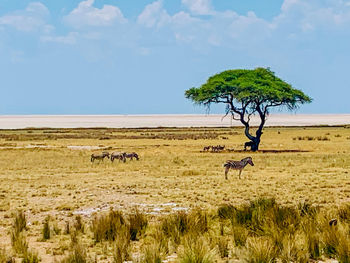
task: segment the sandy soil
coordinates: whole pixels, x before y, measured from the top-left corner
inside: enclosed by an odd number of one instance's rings
[[[233,121],[228,117],[223,119],[223,115],[216,115],[211,115],[33,115],[11,116],[0,116],[0,129],[13,129],[33,127],[37,128],[41,127],[56,128],[86,128],[97,127],[120,128],[155,127],[208,127],[241,126],[240,122]],[[322,125],[335,125],[350,124],[350,114],[275,114],[270,116],[267,122],[267,126],[299,126]],[[258,119],[253,117],[252,124],[254,125],[258,124]]]

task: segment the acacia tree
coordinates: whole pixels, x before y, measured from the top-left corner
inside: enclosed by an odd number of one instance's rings
[[[240,69],[224,71],[209,78],[206,83],[197,88],[193,87],[185,92],[185,96],[197,104],[204,105],[210,108],[211,103],[221,103],[226,104],[226,115],[231,114],[233,119],[241,122],[245,127],[245,134],[251,142],[251,150],[256,152],[259,148],[260,140],[263,132],[262,132],[271,108],[280,107],[284,107],[290,110],[296,109],[302,104],[311,102],[312,100],[309,96],[305,95],[301,90],[295,89],[289,84],[279,78],[268,68],[257,68],[253,70]],[[250,129],[250,122],[252,114],[260,116],[260,123],[254,136]]]

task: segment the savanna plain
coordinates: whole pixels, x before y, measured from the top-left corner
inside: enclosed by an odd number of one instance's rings
[[[323,261],[350,262],[350,126],[331,127],[269,127],[264,130],[259,152],[242,151],[245,140],[242,128],[166,128],[144,129],[37,129],[1,130],[0,138],[0,262],[189,262],[312,262]],[[141,159],[111,162],[109,159],[90,161],[91,153],[114,152],[136,152]],[[230,171],[227,181],[224,177],[223,163],[227,160],[240,160],[251,155],[255,165],[245,167],[240,180],[237,171]],[[209,145],[225,145],[226,150],[219,152],[204,152],[203,147]]]

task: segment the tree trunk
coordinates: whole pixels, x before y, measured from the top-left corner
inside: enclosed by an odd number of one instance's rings
[[[251,150],[254,152],[258,151],[259,150],[260,138],[258,138],[256,137],[252,142]]]

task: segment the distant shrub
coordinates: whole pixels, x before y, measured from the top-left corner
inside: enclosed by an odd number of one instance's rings
[[[51,238],[51,233],[49,221],[50,221],[50,217],[49,216],[45,218],[43,226],[42,235],[43,240],[47,240]]]
[[[142,213],[137,209],[136,208],[133,212],[128,215],[128,224],[130,232],[130,239],[133,241],[138,240],[138,237],[144,233],[148,224],[148,220],[144,214]]]

